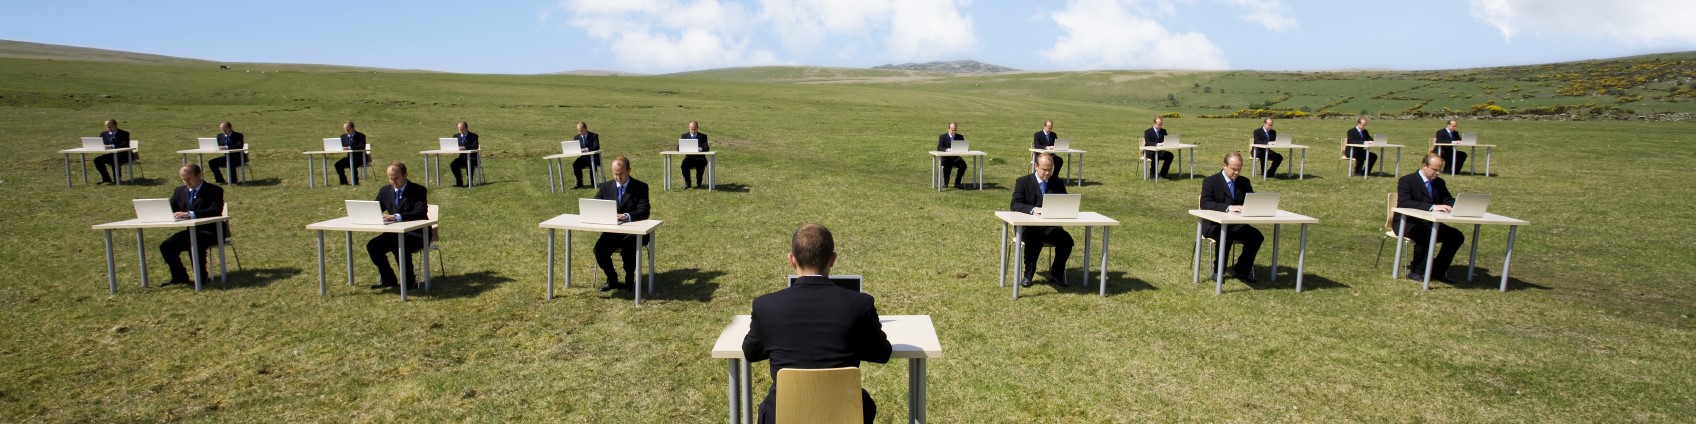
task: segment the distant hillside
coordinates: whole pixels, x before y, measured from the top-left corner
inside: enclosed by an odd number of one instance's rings
[[[902,70],[951,73],[956,74],[992,74],[1019,71],[1015,69],[989,64],[971,60],[959,60],[955,61],[941,61],[922,63],[890,64],[873,67],[873,69]]]
[[[787,66],[769,66],[713,69],[662,75],[669,77],[751,82],[769,82],[815,84],[904,82],[951,77],[953,75],[937,72],[852,68],[806,67]]]
[[[0,57],[30,59],[71,60],[143,63],[168,63],[177,64],[200,63],[211,63],[204,60],[149,54],[81,47],[6,40],[0,40]]]
[[[645,76],[645,74],[625,72],[600,70],[575,70],[571,71],[567,71],[546,74],[548,75],[561,75],[584,76]]]

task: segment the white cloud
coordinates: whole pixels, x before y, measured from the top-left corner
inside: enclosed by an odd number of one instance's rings
[[[1495,28],[1509,41],[1521,34],[1556,38],[1566,36],[1591,39],[1604,39],[1649,45],[1676,43],[1687,44],[1696,42],[1696,24],[1691,23],[1691,17],[1696,16],[1696,3],[1685,0],[1641,0],[1619,1],[1569,0],[1471,0],[1471,15]]]
[[[1156,18],[1171,15],[1169,4],[1156,3],[1152,11],[1138,0],[1069,0],[1065,9],[1048,15],[1063,33],[1051,49],[1040,54],[1056,63],[1067,66],[1099,69],[1106,68],[1217,69],[1227,69],[1227,63],[1221,51],[1204,34],[1193,32],[1175,33],[1163,26]]]
[[[1270,30],[1277,32],[1298,28],[1299,24],[1290,14],[1290,7],[1281,0],[1228,0],[1231,5],[1246,9],[1245,14],[1239,16],[1243,21],[1260,25]]]
[[[629,69],[643,71],[666,71],[734,66],[768,65],[782,63],[774,52],[750,46],[751,32],[741,22],[751,21],[754,16],[738,5],[722,3],[716,0],[561,0],[558,6],[570,13],[569,24],[606,43],[616,61]]]

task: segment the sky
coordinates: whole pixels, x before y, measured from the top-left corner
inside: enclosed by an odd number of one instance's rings
[[[741,66],[791,65],[865,68],[884,64],[969,59],[1022,70],[1051,71],[1122,69],[1238,70],[1448,69],[1531,64],[1696,50],[1696,0],[1367,0],[639,0],[189,1],[10,0],[0,20],[0,39],[98,48],[230,62],[304,63],[472,73],[523,74],[594,70],[655,74]]]

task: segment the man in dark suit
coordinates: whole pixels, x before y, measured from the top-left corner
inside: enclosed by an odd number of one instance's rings
[[[343,124],[344,133],[340,136],[342,148],[350,152],[347,156],[335,162],[334,166],[340,178],[340,184],[345,185],[349,184],[347,172],[350,167],[356,168],[369,164],[371,160],[363,151],[367,149],[366,135],[355,130],[355,122],[349,121]],[[359,183],[359,173],[355,169],[353,181],[354,186]]]
[[[1152,174],[1154,170],[1155,161],[1162,162],[1158,176],[1166,180],[1171,163],[1174,158],[1174,154],[1169,151],[1162,151],[1154,152],[1145,152],[1145,158],[1150,160],[1150,168],[1145,172]],[[1157,116],[1153,122],[1153,126],[1145,130],[1143,136],[1143,144],[1146,146],[1157,146],[1163,142],[1168,133],[1163,127],[1163,119]]]
[[[1062,227],[1044,227],[1028,226],[1023,228],[1020,237],[1026,247],[1024,251],[1024,270],[1019,283],[1024,287],[1031,287],[1040,251],[1045,244],[1055,246],[1054,255],[1049,274],[1055,285],[1065,287],[1069,285],[1065,278],[1065,266],[1073,245],[1073,238]],[[1063,194],[1067,193],[1064,183],[1052,178],[1054,167],[1052,154],[1043,153],[1038,156],[1035,173],[1017,178],[1011,202],[1010,209],[1014,211],[1034,215],[1042,215],[1043,194]]]
[[[622,155],[613,159],[611,170],[614,179],[599,184],[594,199],[611,200],[617,203],[618,222],[622,223],[646,220],[650,215],[648,185],[631,177],[629,160]],[[593,250],[596,261],[607,277],[607,282],[598,290],[631,289],[636,266],[636,251],[641,247],[636,245],[637,236],[603,232],[595,244]],[[618,274],[614,268],[611,256],[615,250],[620,252],[624,274],[623,283],[618,278]],[[644,243],[651,242],[651,239],[644,239]]]
[[[175,219],[184,220],[220,216],[224,208],[224,193],[220,186],[206,183],[203,178],[202,170],[198,164],[188,164],[179,168],[179,177],[184,184],[174,189],[169,201]],[[159,244],[159,250],[170,271],[171,279],[160,286],[176,284],[192,284],[193,280],[183,264],[181,255],[191,250],[194,243],[198,243],[200,257],[204,259],[208,249],[218,243],[216,225],[225,225],[225,236],[229,235],[226,223],[197,225],[174,234]],[[200,281],[208,281],[206,270],[203,265],[200,274]],[[192,242],[189,237],[196,237]]]
[[[386,168],[386,176],[390,184],[383,186],[375,199],[384,209],[384,223],[422,220],[428,218],[428,191],[425,186],[409,184],[406,165],[401,162],[394,162]],[[411,271],[411,255],[424,247],[424,229],[403,233],[382,233],[371,239],[367,244],[367,251],[380,276],[379,284],[371,285],[371,289],[396,288],[400,283],[388,261],[388,255],[396,253],[404,236],[406,253],[397,257],[398,266]],[[407,272],[408,289],[416,287],[417,272]]]
[[[456,182],[455,187],[466,187],[464,176],[468,169],[475,166],[479,159],[477,153],[459,154],[450,164],[450,169],[454,176]],[[457,124],[457,131],[454,136],[461,150],[475,150],[480,148],[478,134],[468,131],[468,122],[462,121]]]
[[[572,138],[578,142],[583,152],[597,151],[601,150],[598,134],[589,131],[586,122],[577,122],[576,127],[578,134]],[[584,182],[583,171],[591,167],[599,168],[601,164],[600,154],[586,156],[579,156],[573,163],[574,172],[576,177],[576,184],[573,188],[578,188],[587,186]]]
[[[1430,221],[1405,217],[1397,213],[1391,229],[1401,228],[1402,220],[1407,220],[1403,236],[1415,242],[1407,279],[1424,281],[1426,255],[1431,232],[1435,226],[1437,233],[1437,240],[1441,245],[1438,249],[1431,268],[1433,280],[1453,284],[1446,274],[1455,254],[1465,241],[1461,230],[1445,225],[1436,226]],[[1422,167],[1414,173],[1401,177],[1397,185],[1397,207],[1446,213],[1451,212],[1455,199],[1447,188],[1445,180],[1439,178],[1444,167],[1444,158],[1434,153],[1428,153],[1421,162]]]
[[[775,421],[775,396],[778,371],[786,368],[811,369],[858,367],[862,362],[887,363],[892,353],[892,346],[882,329],[872,296],[835,285],[827,278],[836,258],[832,236],[828,229],[818,224],[807,224],[794,233],[788,260],[799,277],[792,286],[757,298],[753,302],[749,333],[744,337],[743,350],[746,360],[751,363],[771,359],[770,369],[773,386],[759,406],[759,422],[769,424]],[[867,392],[862,389],[863,418],[866,423],[874,422],[877,407]]]
[[[1454,169],[1460,169],[1468,157],[1468,153],[1461,151],[1457,151],[1456,147],[1452,146],[1438,146],[1433,149],[1431,153],[1436,153],[1442,156],[1446,160],[1452,157],[1454,159],[1452,164],[1446,164],[1445,166],[1452,165]],[[1447,122],[1446,127],[1437,131],[1435,137],[1437,143],[1456,143],[1460,141],[1462,137],[1457,128],[1458,124],[1456,119],[1451,118]],[[1447,173],[1451,172],[1450,168],[1445,167],[1441,171]]]
[[[1032,148],[1040,150],[1053,150],[1058,136],[1053,130],[1054,124],[1052,120],[1045,120],[1043,129],[1033,134],[1033,139]],[[1052,156],[1053,166],[1053,175],[1061,175],[1064,161],[1060,157]]]
[[[221,184],[227,183],[219,168],[230,168],[230,177],[228,181],[232,184],[237,183],[239,176],[235,169],[246,162],[246,153],[236,153],[217,157],[208,161],[209,168],[214,175],[216,183]],[[234,132],[231,122],[225,121],[219,125],[220,131],[216,137],[219,148],[225,150],[234,150],[244,148],[245,144],[244,136],[238,132]]]
[[[1199,205],[1201,209],[1240,214],[1245,196],[1254,192],[1250,179],[1239,175],[1243,165],[1243,159],[1240,153],[1233,151],[1225,156],[1222,171],[1204,179],[1200,196]],[[1220,228],[1218,224],[1204,220],[1201,231],[1204,237],[1214,240],[1224,247],[1233,242],[1242,244],[1243,249],[1232,269],[1234,276],[1240,280],[1252,284],[1257,282],[1253,272],[1253,264],[1264,237],[1258,229],[1246,224],[1234,224],[1225,228],[1225,240],[1218,240]],[[1217,261],[1209,269],[1217,269]],[[1217,256],[1216,261],[1226,259]]]
[[[954,189],[963,190],[963,177],[967,170],[967,163],[963,158],[956,156],[944,156],[941,160],[943,182],[946,186],[950,168],[954,170]],[[957,122],[950,122],[947,131],[940,136],[935,151],[944,152],[951,148],[953,140],[965,140],[965,137],[957,132]]]
[[[681,162],[680,166],[686,188],[703,185],[707,182],[703,177],[708,162],[706,157],[701,155],[686,155]],[[704,152],[710,151],[710,146],[708,136],[698,131],[698,121],[691,121],[688,125],[688,132],[680,135],[679,139],[692,139],[697,141],[699,151]],[[694,170],[694,179],[690,180],[690,170]]]
[[[1283,156],[1269,148],[1255,148],[1253,153],[1255,157],[1267,163],[1264,173],[1264,175],[1271,176],[1276,175],[1277,169],[1283,161]],[[1253,131],[1252,139],[1252,143],[1256,145],[1269,145],[1276,141],[1276,132],[1273,128],[1273,119],[1269,117],[1263,120],[1263,126]]]
[[[1364,147],[1348,147],[1348,156],[1354,159],[1354,174],[1363,176],[1372,169],[1378,159],[1378,155],[1370,152]],[[1357,125],[1347,132],[1347,144],[1363,144],[1374,140],[1367,128],[1367,119],[1363,117],[1357,119]]]
[[[130,162],[133,158],[133,153],[125,152],[121,153],[111,153],[99,156],[93,161],[102,179],[102,183],[111,184],[115,181],[112,176],[117,171],[118,167]],[[104,122],[106,131],[100,134],[107,149],[128,148],[131,142],[130,133],[118,128],[118,122],[114,119],[109,119]]]

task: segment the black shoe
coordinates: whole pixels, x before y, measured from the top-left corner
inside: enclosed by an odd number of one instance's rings
[[[1425,279],[1423,274],[1416,273],[1411,271],[1406,277],[1410,280],[1417,281],[1424,281]]]
[[[415,282],[411,283],[408,283],[405,288],[410,291],[415,291],[420,289],[422,284]]]
[[[1433,280],[1444,283],[1452,285],[1459,285],[1456,281],[1450,278],[1446,275],[1440,275],[1432,279]]]
[[[1059,287],[1069,287],[1069,284],[1066,279],[1064,273],[1050,273],[1049,277],[1054,284]]]
[[[953,188],[957,190],[964,190],[968,189],[961,183],[957,183],[953,185]]]
[[[616,281],[609,280],[601,286],[596,289],[603,292],[612,291],[619,288],[621,286]]]
[[[173,279],[168,281],[167,281],[160,284],[159,287],[164,287],[178,284],[191,285],[193,281],[185,280]]]
[[[398,283],[380,283],[373,285],[369,286],[370,289],[385,289],[389,288],[398,287]]]
[[[1022,279],[1019,283],[1020,287],[1027,288],[1032,287],[1033,283],[1030,278],[1024,278],[1026,279]]]
[[[1252,273],[1235,272],[1234,277],[1248,284],[1254,284],[1259,282]]]
[[[634,284],[629,282],[617,285],[616,288],[619,291],[629,291],[633,290]]]

